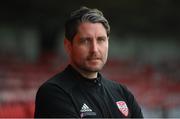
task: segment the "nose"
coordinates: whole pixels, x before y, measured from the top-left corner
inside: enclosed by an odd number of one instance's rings
[[[91,48],[90,49],[92,53],[93,51],[93,53],[98,51],[98,45],[96,41],[94,40],[91,44]]]

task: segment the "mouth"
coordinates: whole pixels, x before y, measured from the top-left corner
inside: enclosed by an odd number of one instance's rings
[[[92,61],[101,60],[101,58],[88,58],[89,61]]]
[[[99,58],[91,58],[93,59],[88,59],[89,64],[90,63],[94,63],[93,64],[95,63],[96,64],[101,62],[101,59]]]

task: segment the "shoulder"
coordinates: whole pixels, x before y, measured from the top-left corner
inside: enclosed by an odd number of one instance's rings
[[[64,93],[68,93],[75,87],[76,83],[76,82],[73,81],[73,77],[71,77],[71,76],[68,72],[64,70],[64,71],[61,72],[52,77],[46,81],[39,87],[38,92],[58,92],[62,91],[61,92],[63,91]]]
[[[105,78],[103,78],[102,82],[105,87],[112,92],[118,92],[116,93],[122,96],[127,99],[128,98],[130,97],[128,96],[133,96],[133,95],[129,90],[126,85],[120,83],[112,80],[109,80]]]
[[[71,115],[72,117],[77,116],[75,112],[74,108],[71,108],[72,103],[70,90],[74,85],[73,83],[69,83],[71,79],[70,79],[68,75],[64,74],[64,72],[61,72],[45,82],[41,85],[36,94],[35,107],[35,117],[67,117]]]
[[[39,105],[49,106],[48,107],[51,105],[55,105],[57,106],[56,102],[58,101],[56,100],[63,100],[60,102],[65,102],[69,101],[69,97],[71,96],[71,91],[69,90],[73,90],[73,88],[75,84],[70,81],[72,79],[63,71],[56,75],[51,78],[42,84],[39,88],[36,94],[36,104]]]
[[[111,88],[119,90],[126,91],[128,90],[126,86],[125,85],[118,82],[117,81],[109,80],[103,77],[102,80],[103,78],[102,82],[105,86]]]

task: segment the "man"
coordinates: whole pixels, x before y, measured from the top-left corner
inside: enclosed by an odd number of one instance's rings
[[[35,117],[74,117],[81,118],[85,117],[104,118],[125,118],[125,117],[129,118],[133,117],[138,118],[143,118],[142,113],[140,108],[135,100],[133,95],[122,85],[110,80],[105,79],[99,72],[103,67],[107,60],[108,52],[108,43],[110,31],[110,27],[107,20],[103,16],[102,12],[96,9],[92,9],[85,7],[83,7],[78,10],[74,11],[70,16],[65,25],[65,36],[64,45],[69,57],[70,62],[66,69],[49,80],[44,83],[38,90],[36,98]]]

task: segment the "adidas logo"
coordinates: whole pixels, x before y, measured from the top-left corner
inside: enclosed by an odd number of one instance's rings
[[[84,103],[80,111],[81,112],[92,112],[92,110]]]

